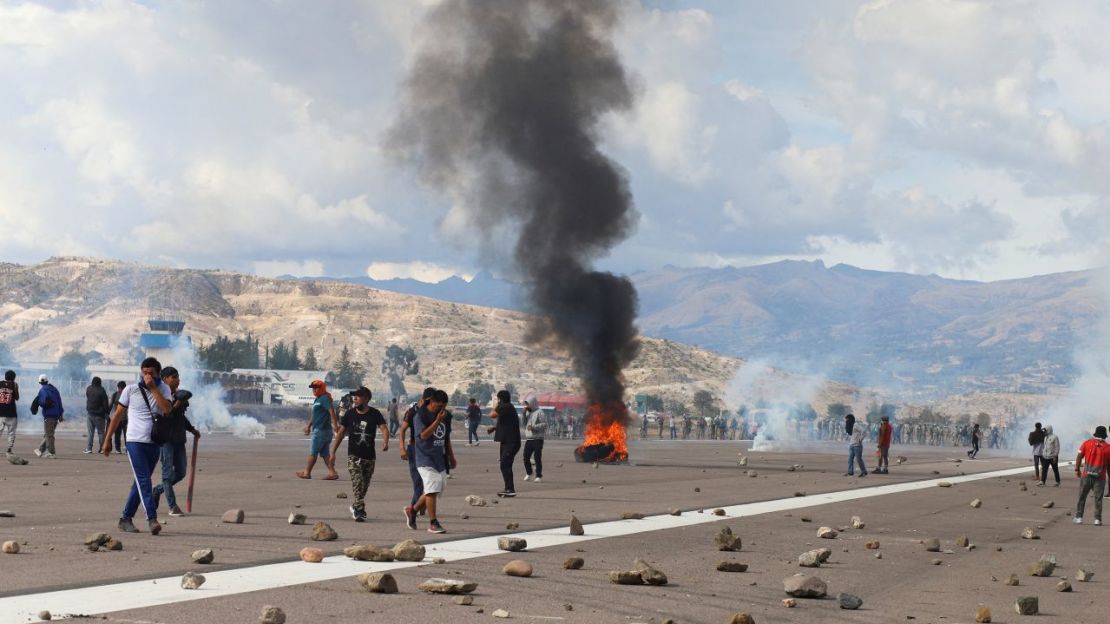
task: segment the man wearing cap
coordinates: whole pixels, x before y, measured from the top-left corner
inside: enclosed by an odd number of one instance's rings
[[[367,516],[365,509],[365,496],[375,470],[376,456],[374,445],[376,433],[380,429],[383,438],[382,452],[388,451],[390,434],[384,418],[380,411],[368,404],[373,395],[367,387],[360,387],[351,394],[353,406],[345,412],[340,422],[337,434],[331,448],[331,455],[334,459],[343,438],[349,436],[347,465],[351,478],[353,502],[349,509],[355,522],[364,522]]]
[[[334,458],[329,451],[333,438],[333,434],[338,428],[338,423],[331,395],[327,391],[326,383],[321,380],[315,380],[309,385],[315,397],[309,420],[304,429],[304,434],[310,436],[310,453],[308,457],[305,470],[295,474],[301,479],[311,479],[311,472],[315,465],[317,456],[322,457],[329,472],[324,480],[338,480],[334,465]]]
[[[45,374],[39,376],[40,389],[36,398],[32,401],[31,408],[32,414],[37,414],[38,410],[42,409],[44,428],[44,437],[38,448],[34,452],[37,457],[55,458],[55,431],[59,423],[64,421],[64,410],[59,391],[49,381]]]
[[[1075,461],[1075,474],[1080,480],[1080,491],[1076,512],[1072,521],[1077,524],[1082,524],[1087,496],[1093,492],[1095,499],[1095,515],[1094,526],[1102,525],[1103,495],[1106,486],[1107,474],[1107,465],[1110,461],[1110,445],[1106,444],[1107,430],[1106,426],[1098,425],[1092,437],[1081,445]]]

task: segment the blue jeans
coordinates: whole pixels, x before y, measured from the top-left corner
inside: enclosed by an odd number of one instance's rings
[[[868,474],[863,458],[863,450],[862,446],[850,446],[849,451],[848,474],[850,475],[854,474],[854,462],[858,460],[858,464],[862,475]]]
[[[327,429],[316,429],[311,432],[310,439],[310,456],[314,457],[318,456],[327,459],[330,455],[330,446],[334,437],[331,428]]]
[[[160,455],[160,446],[152,443],[126,441],[126,448],[134,479],[120,519],[131,520],[142,503],[148,520],[157,520],[157,513],[152,492],[152,477]]]
[[[156,495],[165,494],[167,506],[171,508],[177,506],[175,493],[172,486],[183,480],[187,474],[187,459],[185,442],[170,442],[161,445],[160,451],[162,470],[162,482],[153,488]]]
[[[479,442],[479,437],[477,432],[479,424],[479,421],[473,421],[468,424],[468,443]]]
[[[410,475],[413,486],[413,493],[410,505],[415,505],[417,501],[424,493],[423,480],[418,471],[416,465],[414,446],[409,445],[406,450],[408,457],[408,463]]]

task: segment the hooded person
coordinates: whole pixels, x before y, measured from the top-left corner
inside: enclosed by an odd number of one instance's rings
[[[17,424],[17,414],[16,403],[19,399],[19,387],[16,381],[16,373],[12,370],[7,370],[4,375],[4,379],[0,381],[0,436],[6,432],[8,440],[7,453],[11,453],[14,447]]]
[[[535,473],[534,482],[541,483],[543,474],[542,457],[545,434],[547,426],[547,418],[544,410],[539,408],[538,400],[534,397],[526,400],[525,415],[525,438],[523,459],[526,475],[523,480],[528,481],[533,480],[533,466],[532,462],[533,456],[535,463]]]
[[[1106,444],[1107,430],[1106,426],[1098,425],[1095,430],[1091,439],[1086,440],[1080,447],[1075,462],[1075,476],[1080,479],[1080,491],[1075,514],[1073,520],[1074,524],[1083,524],[1086,500],[1089,494],[1093,493],[1095,498],[1095,518],[1094,522],[1096,526],[1102,524],[1103,496],[1107,481],[1107,466],[1110,462],[1110,445]]]
[[[856,420],[853,414],[850,413],[845,416],[845,430],[849,439],[849,454],[848,471],[844,476],[854,476],[854,467],[857,462],[860,468],[860,476],[864,477],[869,475],[864,462],[862,449],[864,436],[864,428],[861,426],[857,426]]]
[[[37,414],[39,409],[43,410],[44,436],[39,446],[34,452],[36,456],[51,458],[55,457],[55,432],[59,423],[64,421],[64,409],[59,391],[49,381],[45,374],[39,376],[40,389],[36,397],[32,402],[31,407],[32,414]]]
[[[87,437],[87,446],[83,453],[88,454],[93,453],[94,434],[99,434],[98,451],[103,445],[104,438],[110,406],[109,398],[102,385],[101,377],[93,377],[90,384],[86,389]]]
[[[1044,486],[1048,476],[1048,470],[1051,466],[1054,474],[1056,487],[1060,486],[1060,477],[1058,463],[1060,448],[1060,440],[1053,432],[1053,428],[1047,425],[1044,429],[1045,434],[1044,441],[1044,446],[1041,459],[1041,478],[1039,485]]]
[[[335,480],[339,478],[334,466],[334,458],[329,450],[335,433],[338,429],[338,421],[331,394],[328,392],[326,383],[322,380],[313,380],[309,386],[315,398],[309,415],[309,419],[304,429],[304,434],[310,438],[310,450],[305,469],[296,473],[296,476],[302,479],[309,479],[318,457],[322,458],[328,470],[325,480]]]
[[[500,468],[503,479],[504,489],[497,494],[502,497],[516,497],[513,475],[513,465],[515,457],[521,448],[521,439],[519,414],[511,401],[511,394],[506,390],[502,390],[497,393],[497,405],[490,416],[495,422],[494,427],[489,427],[488,432],[493,433],[495,441],[500,443]]]

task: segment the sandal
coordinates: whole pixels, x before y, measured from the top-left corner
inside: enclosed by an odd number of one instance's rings
[[[310,475],[306,474],[302,471],[299,471],[295,473],[298,478],[305,479],[311,479]]]

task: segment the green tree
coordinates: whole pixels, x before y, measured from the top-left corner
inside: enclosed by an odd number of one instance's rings
[[[850,407],[842,403],[833,403],[828,405],[826,411],[828,417],[837,419],[841,419],[851,412]]]
[[[302,366],[304,370],[313,371],[319,369],[319,364],[316,357],[314,348],[310,347],[306,352]]]
[[[491,383],[474,380],[468,385],[467,392],[470,398],[475,398],[480,405],[486,405],[491,401],[495,391],[494,387]]]
[[[287,345],[282,341],[278,341],[269,351],[269,368],[280,370],[300,370],[302,366],[297,354],[297,349],[295,341],[292,345]]]
[[[678,401],[672,401],[667,404],[666,410],[679,418],[688,414],[688,406],[684,402]]]
[[[664,411],[664,401],[659,395],[649,395],[644,396],[644,406],[647,411]]]
[[[18,362],[16,359],[14,354],[6,343],[0,340],[0,365],[12,367],[18,366]]]
[[[450,405],[454,407],[463,406],[467,405],[468,401],[468,397],[464,394],[457,387],[450,396]]]
[[[76,350],[71,350],[61,356],[53,373],[54,377],[58,379],[77,380],[89,380],[88,363],[88,359],[87,355]]]
[[[381,365],[381,371],[388,379],[390,383],[390,392],[395,396],[399,397],[407,394],[404,382],[404,376],[419,374],[419,363],[417,353],[410,347],[401,347],[392,343],[386,350]]]
[[[991,426],[992,420],[991,415],[984,412],[981,412],[975,416],[974,422],[978,424],[983,429],[987,429]]]
[[[693,401],[694,407],[699,416],[704,417],[716,411],[718,402],[717,398],[710,392],[706,390],[699,390],[694,394]]]
[[[336,385],[340,388],[354,388],[363,385],[363,381],[365,377],[366,371],[365,367],[360,363],[352,360],[348,347],[344,346],[334,366],[334,372],[336,376]]]
[[[508,382],[504,385],[504,389],[509,393],[511,397],[519,398],[516,386],[512,382]]]
[[[259,354],[259,342],[249,333],[243,338],[231,338],[219,334],[212,343],[198,347],[197,351],[200,362],[207,370],[222,371],[228,371],[238,368],[254,369],[259,368],[260,361]]]

